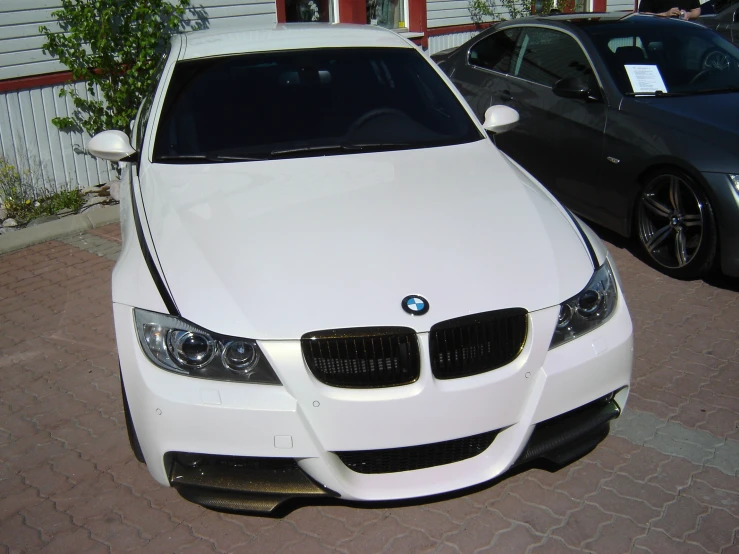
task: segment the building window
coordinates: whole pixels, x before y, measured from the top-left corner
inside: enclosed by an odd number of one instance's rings
[[[336,22],[334,0],[285,0],[285,22]]]
[[[405,0],[366,0],[366,23],[372,25],[376,25],[391,29],[406,28],[407,26],[405,14],[406,11]]]

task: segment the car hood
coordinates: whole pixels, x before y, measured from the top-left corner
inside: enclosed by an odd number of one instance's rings
[[[736,107],[739,103],[739,93],[734,92],[663,98],[649,97],[631,98],[627,111],[636,117],[655,120],[682,133],[688,130],[692,140],[710,142],[720,149],[734,155],[739,149],[739,111]]]
[[[405,326],[424,333],[436,322],[459,316],[510,307],[522,307],[531,311],[555,305],[581,291],[594,269],[577,229],[559,207],[543,190],[505,160],[488,140],[451,147],[257,162],[192,165],[148,165],[141,175],[142,196],[155,250],[167,284],[182,316],[214,332],[259,339],[293,339],[313,330],[373,326]],[[423,295],[431,305],[428,314],[414,317],[401,310],[401,300],[409,294]]]

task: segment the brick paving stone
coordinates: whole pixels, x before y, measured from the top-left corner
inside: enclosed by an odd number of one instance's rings
[[[58,510],[52,501],[48,500],[43,500],[37,504],[23,509],[19,513],[24,519],[24,523],[29,527],[38,531],[39,535],[44,542],[49,542],[55,535],[74,531],[77,527],[73,523],[70,515]]]
[[[525,524],[530,527],[537,533],[544,534],[549,529],[559,525],[563,522],[563,518],[555,515],[549,510],[543,507],[524,502],[521,498],[513,494],[509,494],[501,501],[488,508],[498,513],[504,518],[515,523]]]
[[[445,537],[444,542],[454,546],[458,551],[463,553],[476,551],[489,546],[498,534],[513,527],[514,523],[498,514],[497,512],[485,512],[483,516],[476,517],[467,522],[460,530]]]
[[[555,489],[565,493],[575,500],[583,500],[588,496],[598,491],[602,481],[607,478],[612,474],[594,463],[581,463],[571,471],[570,471],[566,480],[562,483],[556,484]]]
[[[300,543],[306,536],[298,531],[288,522],[283,521],[274,526],[263,531],[244,544],[237,546],[232,549],[231,554],[250,554],[264,552],[278,552],[283,548],[293,544]]]
[[[583,551],[578,548],[571,548],[558,539],[550,538],[548,537],[540,544],[529,550],[529,554],[571,554]]]
[[[534,506],[538,508],[543,508],[556,518],[563,518],[570,512],[581,506],[583,502],[572,499],[567,493],[561,491],[543,488],[539,482],[533,479],[528,479],[518,484],[508,487],[507,494],[517,497],[529,506]],[[505,504],[490,504],[489,508],[495,509],[505,514]]]
[[[186,525],[182,524],[170,530],[160,533],[151,540],[143,547],[136,551],[143,554],[160,554],[164,552],[175,552],[187,545],[193,545],[197,543],[201,540],[191,534],[190,530]],[[269,552],[268,549],[263,552]]]
[[[221,518],[218,513],[211,511],[202,511],[198,517],[187,521],[193,535],[197,537],[207,538],[214,543],[217,550],[224,552],[230,552],[236,546],[248,541],[251,537],[238,525]]]
[[[708,551],[701,546],[696,544],[673,539],[667,536],[664,532],[652,529],[646,535],[635,540],[636,552],[649,552],[653,554],[671,553],[673,552],[683,554],[704,554]]]
[[[661,464],[670,460],[669,456],[651,448],[642,447],[637,451],[630,454],[628,462],[618,468],[619,472],[629,476],[637,482],[646,483],[652,477],[658,474],[659,470]]]
[[[650,506],[644,501],[622,496],[610,489],[604,488],[598,495],[594,494],[588,499],[589,503],[593,503],[608,514],[625,516],[638,525],[647,525],[653,520],[657,518],[661,515],[661,509],[654,508]]]
[[[662,531],[673,539],[681,540],[685,540],[688,535],[696,530],[702,516],[706,515],[710,512],[711,508],[700,504],[691,497],[682,496],[677,498],[674,502],[668,505],[662,517],[652,523],[651,527]]]
[[[119,552],[136,551],[146,545],[148,541],[140,536],[139,532],[136,528],[123,523],[120,516],[112,512],[108,512],[100,517],[87,521],[84,526],[90,533],[91,538],[106,545],[116,545],[112,549]]]
[[[178,554],[206,554],[217,553],[214,546],[211,542],[201,539],[196,542],[182,546],[174,551]]]
[[[419,530],[432,539],[437,543],[441,542],[447,534],[451,533],[459,529],[459,524],[454,522],[445,514],[419,506],[405,507],[393,510],[393,515],[398,521],[402,525],[410,529]],[[329,544],[333,544],[322,537],[324,543]],[[305,531],[305,526],[297,526]],[[317,533],[314,528],[313,533]]]
[[[621,516],[614,516],[610,521],[603,524],[599,527],[599,532],[597,537],[591,540],[584,541],[582,544],[583,549],[597,553],[610,553],[617,554],[630,552],[635,539],[646,534],[647,528],[639,526],[629,519]]]
[[[601,526],[613,520],[613,514],[607,513],[597,505],[587,504],[570,514],[562,525],[550,532],[553,536],[557,537],[570,547],[579,548],[584,543],[595,540],[598,536],[599,530]]]
[[[352,530],[338,521],[327,517],[321,511],[308,508],[301,508],[286,516],[285,520],[291,523],[297,531],[317,539],[322,544],[331,548],[336,548],[342,543],[346,543],[357,534],[357,530]],[[414,519],[408,509],[401,509],[394,515],[399,524],[409,529],[415,528],[413,523]],[[443,528],[446,519],[446,529],[457,528],[448,519],[438,514],[435,520]],[[422,525],[426,520],[422,518]]]
[[[9,519],[3,522],[3,526],[8,529],[12,528],[12,532],[3,532],[0,538],[0,542],[6,546],[12,551],[19,551],[23,552],[31,550],[37,550],[45,546],[46,541],[42,540],[41,535],[37,530],[25,524],[24,517],[20,514],[13,514]]]
[[[658,465],[658,473],[647,478],[647,483],[659,486],[664,490],[676,496],[679,491],[689,485],[693,476],[699,471],[699,467],[682,458],[673,457]]]
[[[80,553],[101,554],[106,554],[110,551],[107,546],[91,538],[89,531],[80,528],[70,533],[62,533],[54,536],[48,544],[38,552],[45,554],[76,554]]]
[[[674,496],[665,491],[658,486],[639,482],[626,474],[620,473],[606,480],[602,484],[603,488],[609,489],[624,497],[640,500],[646,503],[653,508],[662,509],[665,505],[673,500]]]
[[[697,543],[709,551],[719,551],[728,546],[731,546],[739,529],[739,517],[731,514],[725,510],[713,508],[709,514],[700,515],[698,529],[687,535],[687,540],[693,542]]]
[[[540,542],[541,538],[534,534],[528,527],[516,524],[511,528],[496,534],[493,541],[487,548],[480,550],[481,553],[484,552],[499,554],[516,554],[521,552],[525,552],[527,548]]]
[[[484,508],[476,505],[471,501],[465,498],[454,498],[454,499],[433,503],[429,506],[431,510],[437,511],[446,515],[453,521],[457,523],[463,523],[469,519],[483,513]]]
[[[682,491],[683,495],[693,498],[699,503],[713,508],[726,510],[734,516],[739,518],[739,494],[718,488],[713,487],[696,476],[691,484]]]

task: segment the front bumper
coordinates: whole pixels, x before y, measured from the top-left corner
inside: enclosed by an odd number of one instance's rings
[[[531,459],[527,445],[542,440],[537,425],[616,392],[613,414],[625,405],[633,360],[632,325],[622,296],[610,321],[584,336],[549,352],[548,348],[558,313],[557,306],[530,314],[529,336],[520,356],[508,366],[480,375],[448,381],[434,380],[429,369],[427,334],[418,335],[423,356],[421,378],[411,385],[383,389],[357,390],[330,387],[319,383],[305,367],[299,341],[262,341],[259,345],[285,386],[274,386],[210,381],[175,375],[153,366],[142,352],[134,331],[132,307],[114,304],[115,325],[123,378],[137,435],[152,476],[163,485],[175,484],[194,500],[218,508],[237,509],[239,494],[251,496],[250,510],[267,511],[286,497],[331,495],[350,500],[385,500],[420,497],[461,489],[493,479],[515,464]],[[349,468],[336,453],[400,449],[417,445],[430,445],[493,432],[495,438],[481,452],[466,459],[432,467],[389,473],[360,473]],[[267,461],[260,466],[266,473],[252,475],[262,489],[249,491],[238,476],[239,470],[226,469],[231,479],[220,479],[220,488],[175,477],[188,472],[174,466],[176,452],[235,457],[295,460],[300,472],[282,472],[283,489],[263,482],[274,469]],[[607,421],[574,437],[576,444],[601,435]],[[229,506],[206,502],[202,491],[218,489]],[[555,440],[563,460],[568,449]]]

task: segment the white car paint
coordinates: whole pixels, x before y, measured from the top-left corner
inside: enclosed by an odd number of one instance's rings
[[[159,483],[170,484],[162,457],[172,451],[242,456],[295,458],[309,476],[347,499],[376,500],[425,496],[481,483],[505,472],[521,453],[535,425],[615,391],[621,408],[627,399],[633,352],[632,324],[620,290],[615,311],[606,323],[577,339],[549,350],[561,303],[581,291],[593,274],[593,263],[577,226],[550,194],[485,140],[450,147],[240,163],[177,166],[150,163],[151,140],[145,139],[138,168],[126,166],[121,204],[124,246],[113,276],[114,317],[121,369],[135,428],[150,472]],[[139,344],[133,322],[134,307],[167,313],[143,255],[140,239],[151,249],[151,261],[183,317],[211,331],[255,339],[282,382],[282,386],[204,380],[173,374],[152,364]],[[410,327],[418,333],[421,357],[421,378],[410,385],[377,389],[344,389],[321,384],[306,367],[299,338],[307,331],[379,325]],[[464,379],[437,380],[429,372],[429,328],[438,321],[507,307],[525,307],[530,328],[522,353],[508,366]],[[191,58],[260,49],[301,48],[340,45],[399,46],[407,43],[391,32],[368,28],[312,25],[249,33],[206,33],[175,40],[174,57]],[[443,441],[504,428],[485,453],[448,465],[391,474],[362,475],[349,470],[332,451],[395,448]],[[400,309],[401,298],[412,293],[424,295],[432,304],[428,314],[414,318]],[[164,72],[146,134],[151,137],[171,70]],[[605,262],[606,249],[589,228],[585,231],[600,264]],[[134,204],[142,220],[141,238],[133,225]]]
[[[532,311],[555,305],[582,290],[594,269],[575,227],[536,185],[527,182],[511,187],[510,173],[490,140],[444,148],[200,166],[174,166],[154,164],[141,171],[142,193],[157,256],[182,316],[216,332],[252,338],[294,339],[311,330],[363,326],[408,324],[408,315],[397,307],[407,294],[419,294],[431,300],[434,311],[412,322],[417,332],[427,331],[434,323],[463,315],[516,306]]]

